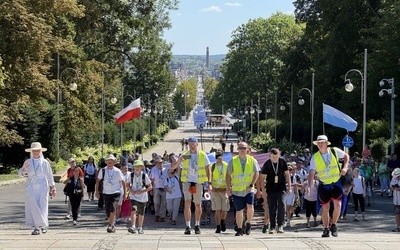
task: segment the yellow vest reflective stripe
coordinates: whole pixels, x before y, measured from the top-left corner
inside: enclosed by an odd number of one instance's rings
[[[220,172],[217,163],[215,163],[215,167],[214,170],[212,174],[212,184],[213,188],[226,188],[226,179],[225,181],[228,164],[227,162],[223,161],[222,164],[223,168],[222,171],[222,175]]]
[[[247,187],[251,184],[253,178],[254,172],[254,163],[255,159],[252,156],[246,155],[246,163],[244,171],[242,169],[242,164],[241,166],[239,155],[232,157],[233,171],[231,175],[231,179],[232,191],[241,192],[241,191],[245,191]]]
[[[205,166],[205,157],[207,157],[206,153],[204,151],[198,150],[197,154],[198,158],[198,178],[197,183],[201,183],[209,181],[208,180],[206,173]],[[189,160],[184,160],[183,162],[183,166],[181,174],[181,181],[183,182],[187,182],[188,173],[189,165]],[[185,155],[190,155],[190,151],[188,151],[183,154]]]
[[[340,171],[339,169],[337,160],[335,156],[334,156],[331,151],[332,156],[331,159],[330,166],[326,166],[325,162],[320,152],[319,151],[313,155],[314,158],[316,167],[316,171],[320,180],[323,184],[329,184],[336,183],[340,178]],[[328,152],[330,151],[330,148],[327,148]]]

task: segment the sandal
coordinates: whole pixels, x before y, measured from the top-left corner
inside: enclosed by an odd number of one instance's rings
[[[393,232],[400,232],[400,228],[396,228],[391,231]]]

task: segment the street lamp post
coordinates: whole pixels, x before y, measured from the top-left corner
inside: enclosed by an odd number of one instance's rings
[[[58,78],[62,83],[63,81],[63,75],[64,77],[67,71],[72,72],[72,75],[67,75],[67,82],[72,76],[72,80],[69,86],[69,89],[74,92],[77,88],[77,83],[75,83],[79,80],[79,76],[78,71],[72,68],[65,68],[58,77]],[[60,103],[60,99],[61,94],[59,82],[57,82],[57,159],[59,159],[60,151],[60,111],[59,107]],[[57,55],[57,59],[58,69],[59,67],[59,58]]]
[[[262,112],[260,108],[259,109],[259,105],[255,105],[255,104],[252,106],[256,108],[254,109],[253,107],[253,113],[256,112],[257,114],[257,136],[259,136],[260,130],[260,124],[259,126],[260,120],[260,113]]]
[[[101,142],[102,147],[101,154],[103,159],[104,157],[104,132],[105,114],[105,92],[104,87],[103,85],[101,96],[101,121],[102,139],[102,144]],[[118,98],[114,97],[112,98],[111,99],[111,103],[113,104],[117,103],[117,99]]]
[[[298,104],[300,105],[304,105],[305,103],[304,99],[303,98],[300,94],[302,91],[308,91],[310,96],[310,104],[311,122],[311,137],[310,148],[311,154],[313,151],[313,146],[312,148],[313,142],[313,129],[314,119],[313,121],[314,115],[314,85],[315,73],[313,73],[312,76],[312,86],[311,90],[307,88],[302,88],[298,93],[298,99],[299,97]]]
[[[266,103],[266,114],[268,114],[272,112],[272,106],[274,109],[274,122],[275,126],[274,137],[275,143],[276,141],[276,131],[277,119],[276,114],[277,116],[277,111],[276,107],[277,107],[276,101],[275,99],[275,104],[271,102]]]
[[[289,98],[285,96],[286,97],[281,98],[279,106],[280,106],[280,110],[283,111],[286,109],[286,105],[289,104],[290,114],[289,113],[290,119],[290,140],[289,140],[291,143],[292,133],[292,115],[291,117],[292,111],[292,103]],[[288,101],[285,103],[284,99]]]
[[[347,78],[348,73],[355,72],[361,75],[361,104],[363,104],[363,133],[363,148],[366,144],[366,112],[367,82],[367,49],[365,49],[364,52],[364,70],[363,74],[360,70],[356,69],[351,69],[345,73],[345,80],[346,86],[345,84],[345,89],[348,93],[352,91],[354,87],[350,80],[350,79]]]
[[[187,119],[186,114],[187,116],[187,109],[186,111],[187,107],[187,97],[190,97],[190,94],[185,91],[184,92],[182,96],[183,98],[184,96],[184,109],[185,115],[184,113],[185,118],[185,122]]]
[[[379,92],[379,96],[381,97],[384,95],[384,91],[385,92],[390,95],[391,99],[391,154],[393,154],[395,149],[394,140],[394,133],[395,115],[395,103],[394,103],[396,95],[395,94],[395,87],[394,78],[389,78],[391,79],[382,79],[379,83],[380,87],[383,87],[387,81],[388,85],[389,83],[390,89],[381,89]]]

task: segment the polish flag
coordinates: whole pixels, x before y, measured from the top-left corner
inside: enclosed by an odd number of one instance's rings
[[[140,98],[138,98],[130,103],[129,106],[126,107],[114,116],[116,123],[117,124],[121,124],[127,121],[132,120],[136,118],[139,118],[141,113],[140,100]]]

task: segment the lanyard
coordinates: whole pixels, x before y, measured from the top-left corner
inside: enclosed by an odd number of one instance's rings
[[[273,169],[275,173],[275,176],[277,176],[277,174],[279,167],[279,158],[276,164],[276,168],[273,161],[272,163],[272,159],[271,161]]]
[[[240,163],[242,168],[242,173],[244,173],[246,165],[247,157],[246,155],[246,159],[245,157],[243,164],[242,162],[242,159],[239,158]]]

